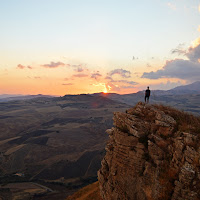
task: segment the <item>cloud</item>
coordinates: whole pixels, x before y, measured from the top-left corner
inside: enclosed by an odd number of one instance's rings
[[[120,86],[120,89],[128,89],[135,88],[135,86]]]
[[[137,57],[133,56],[132,59],[133,60],[140,59]]]
[[[125,80],[117,80],[113,79],[113,77],[112,76],[116,74],[120,75],[123,78],[130,78],[131,76],[131,72],[126,70],[120,69],[115,69],[108,73],[106,77],[104,78],[108,81],[107,83],[112,89],[114,91],[120,91],[122,89],[126,89],[135,88],[135,85],[139,84],[138,83],[133,81]]]
[[[154,72],[153,71],[148,73],[146,72],[143,73],[142,78],[154,79],[165,78],[176,78],[188,80],[199,80],[200,78],[200,63],[190,61],[190,60],[177,59],[175,60],[167,61],[164,67],[161,69]]]
[[[131,85],[137,85],[138,83],[133,81],[121,80],[113,80],[110,82],[115,83],[123,83]]]
[[[133,81],[123,80],[115,80],[111,77],[110,76],[106,76],[105,79],[107,79],[109,83],[123,83],[131,85],[137,85],[138,83]]]
[[[63,83],[62,85],[66,86],[67,85],[73,85],[73,83]]]
[[[95,72],[97,73],[93,73],[91,76],[91,78],[97,79],[102,76],[99,72]]]
[[[73,75],[73,77],[84,78],[82,77],[87,77],[89,75],[85,74],[77,74]]]
[[[186,55],[189,59],[190,60],[194,62],[198,62],[198,61],[200,58],[200,44],[194,48],[192,47],[190,47]]]
[[[31,66],[27,66],[28,69],[33,69],[33,67]]]
[[[35,76],[34,79],[41,79],[41,77],[37,76]]]
[[[170,9],[175,10],[176,10],[176,5],[171,3],[172,2],[168,2],[167,5]]]
[[[200,13],[200,4],[198,8],[198,9]]]
[[[192,42],[192,46],[193,48],[197,47],[200,43],[200,38],[198,38]]]
[[[26,68],[26,66],[19,64],[17,66],[18,69],[22,69]]]
[[[27,69],[32,69],[34,68],[30,66],[26,66],[19,64],[17,65],[17,69],[22,69],[29,68]]]
[[[155,79],[164,78],[177,78],[185,80],[195,81],[196,80],[200,80],[200,41],[198,38],[193,46],[193,47],[188,48],[188,49],[185,54],[185,55],[188,59],[189,60],[179,59],[175,59],[170,61],[166,61],[166,63],[163,67],[163,68],[154,72],[153,71],[149,72],[144,72],[141,78]]]
[[[74,71],[78,72],[82,72],[86,70],[88,70],[85,66],[87,65],[85,64],[79,64],[77,65],[71,65],[74,69]]]
[[[113,81],[112,77],[108,76],[106,76],[105,79],[112,81]]]
[[[84,70],[83,66],[80,64],[78,65],[73,65],[71,66],[75,68],[74,71],[79,72],[83,72]]]
[[[152,66],[148,63],[147,62],[146,67],[151,68]]]
[[[42,65],[43,67],[50,68],[56,68],[61,66],[65,66],[65,64],[61,62],[51,62],[50,64],[46,64]]]
[[[112,71],[108,73],[108,76],[112,76],[116,74],[117,74],[124,78],[130,78],[131,76],[131,72],[123,69],[114,69],[116,70],[112,70]]]
[[[78,72],[83,72],[85,70],[81,67],[79,67],[75,70]]]
[[[179,44],[176,48],[171,50],[171,54],[185,55],[187,51],[183,48],[184,44],[182,43],[180,44]]]

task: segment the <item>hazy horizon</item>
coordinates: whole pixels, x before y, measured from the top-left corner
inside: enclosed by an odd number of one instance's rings
[[[138,1],[127,0],[123,1],[106,0],[76,0],[72,1],[60,0],[29,0],[14,0],[12,1],[0,1],[0,10],[1,14],[0,23],[1,27],[0,38],[0,94],[31,94],[56,95],[92,93],[105,92],[123,94],[133,93],[143,90],[148,86],[152,89],[168,90],[180,85],[185,85],[200,80],[200,2],[196,0],[186,1],[174,0],[170,1],[166,0]]]

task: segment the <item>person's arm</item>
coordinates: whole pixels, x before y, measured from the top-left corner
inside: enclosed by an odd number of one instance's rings
[[[149,97],[151,93],[151,92],[149,89]]]

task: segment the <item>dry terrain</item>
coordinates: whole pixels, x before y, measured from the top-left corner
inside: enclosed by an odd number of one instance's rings
[[[105,130],[112,126],[112,121],[113,111],[125,111],[128,106],[124,104],[103,97],[87,95],[69,95],[69,96],[53,98],[46,98],[42,97],[29,100],[4,102],[0,104],[0,183],[6,183],[19,181],[27,181],[44,180],[51,183],[61,183],[67,186],[74,186],[79,187],[96,179],[97,170],[100,168],[100,162],[104,154],[104,148],[106,143],[107,137]],[[18,173],[17,176],[13,174]]]

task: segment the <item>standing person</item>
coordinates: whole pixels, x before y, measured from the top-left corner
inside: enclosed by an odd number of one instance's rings
[[[149,88],[148,86],[145,92],[145,104],[146,102],[149,103],[149,99],[151,91],[150,92]]]

